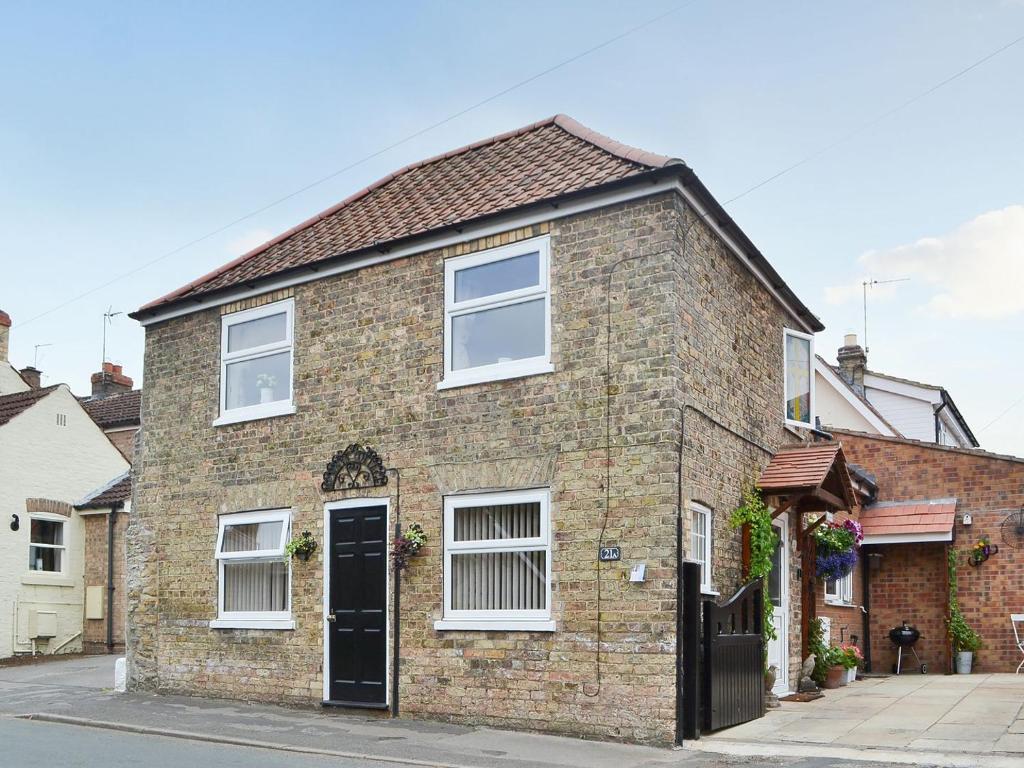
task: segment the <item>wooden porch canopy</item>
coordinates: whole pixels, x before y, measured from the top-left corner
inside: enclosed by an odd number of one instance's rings
[[[781,449],[775,454],[758,481],[758,486],[774,509],[773,518],[791,510],[797,513],[848,510],[858,507],[858,498],[841,445],[838,441],[787,446]],[[808,531],[825,519],[823,515]]]

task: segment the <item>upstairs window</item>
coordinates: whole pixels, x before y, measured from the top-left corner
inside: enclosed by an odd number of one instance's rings
[[[438,385],[439,389],[476,383],[538,374],[553,371],[550,358],[549,240],[542,238],[447,260],[445,264],[445,327],[444,380]]]
[[[63,574],[66,565],[65,560],[66,550],[64,534],[64,521],[32,517],[30,523],[29,571],[40,573]]]
[[[813,336],[786,329],[784,333],[784,375],[785,397],[785,421],[795,426],[814,427],[814,414],[813,357]]]
[[[550,631],[554,629],[550,608],[551,555],[548,490],[539,490],[446,497],[444,504],[444,619],[435,623],[436,629],[482,629]]]
[[[289,629],[293,627],[290,611],[290,567],[285,555],[285,545],[288,539],[290,523],[290,510],[268,510],[224,515],[220,516],[216,552],[219,574],[218,619],[210,624],[214,627]]]
[[[291,299],[223,316],[222,321],[220,416],[215,425],[294,413],[292,393],[293,324],[294,302]]]

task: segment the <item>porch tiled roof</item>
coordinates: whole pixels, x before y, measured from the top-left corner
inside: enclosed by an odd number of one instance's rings
[[[766,492],[818,487],[825,479],[841,448],[839,443],[813,443],[806,445],[787,446],[778,450],[762,474],[757,485]]]
[[[951,541],[957,502],[956,498],[938,499],[879,503],[861,511],[860,522],[864,528],[864,544],[924,541]]]

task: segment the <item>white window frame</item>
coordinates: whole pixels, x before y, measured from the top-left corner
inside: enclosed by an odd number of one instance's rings
[[[555,623],[551,618],[551,588],[552,558],[550,512],[550,491],[545,488],[527,490],[451,496],[444,497],[444,532],[443,619],[434,622],[436,630],[491,630],[555,632]],[[452,554],[466,554],[511,551],[544,551],[546,555],[546,587],[545,609],[511,611],[489,610],[452,610],[451,605]],[[454,542],[454,512],[458,508],[528,503],[538,503],[540,507],[540,535],[536,537]]]
[[[788,328],[783,328],[783,367],[782,371],[783,391],[782,411],[785,423],[791,426],[807,429],[815,429],[816,421],[815,382],[815,359],[814,336]],[[789,397],[788,390],[788,348],[787,339],[792,336],[809,341],[808,373],[809,377],[809,421],[805,422],[789,419],[787,409]]]
[[[290,559],[288,560],[287,599],[286,609],[282,611],[224,611],[224,563],[233,560],[269,561],[285,559],[285,544],[289,541],[292,512],[289,508],[264,510],[223,514],[218,517],[218,533],[215,551],[218,569],[218,590],[217,605],[218,617],[210,622],[211,628],[270,629],[295,629],[291,613],[291,583],[292,575]],[[277,546],[272,549],[235,552],[221,552],[226,526],[282,521],[282,534]]]
[[[443,379],[437,386],[438,390],[486,382],[510,379],[553,372],[551,357],[550,238],[546,236],[445,260],[444,368]],[[452,370],[452,318],[488,309],[493,309],[533,301],[541,298],[545,300],[545,350],[543,355],[511,361],[478,366],[459,370]],[[455,272],[524,255],[539,252],[539,285],[459,302],[455,302]]]
[[[695,514],[705,516],[705,534],[702,552],[691,551],[691,558],[702,565],[703,575],[701,586],[701,593],[715,595],[719,594],[713,587],[712,571],[713,555],[713,512],[711,508],[698,502],[691,502],[689,506],[691,515],[690,524],[690,550],[694,548],[694,537],[693,518]]]
[[[829,586],[829,582],[825,580],[824,591],[826,604],[849,606],[853,605],[853,572],[835,581],[836,590],[830,591]]]
[[[294,396],[294,299],[289,298],[284,300],[241,311],[223,315],[221,319],[221,331],[219,417],[212,422],[214,426],[286,415],[295,413]],[[285,352],[289,352],[289,399],[229,409],[226,403],[228,365]],[[229,329],[234,325],[282,313],[286,314],[286,336],[284,340],[235,352],[228,352]]]
[[[59,578],[66,577],[68,570],[69,546],[68,548],[69,519],[63,516],[41,513],[34,513],[29,516],[29,549],[36,548],[54,549],[62,551],[60,559],[61,567],[60,571],[35,570],[29,567],[28,574],[32,577],[45,577]],[[60,523],[62,527],[61,539],[64,542],[60,545],[55,545],[32,542],[31,527],[32,520]]]

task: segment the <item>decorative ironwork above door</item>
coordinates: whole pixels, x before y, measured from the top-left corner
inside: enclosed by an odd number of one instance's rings
[[[336,452],[330,461],[324,474],[321,489],[325,491],[333,491],[383,486],[387,484],[387,475],[382,460],[376,451],[369,447],[354,443],[349,445],[345,450]]]

